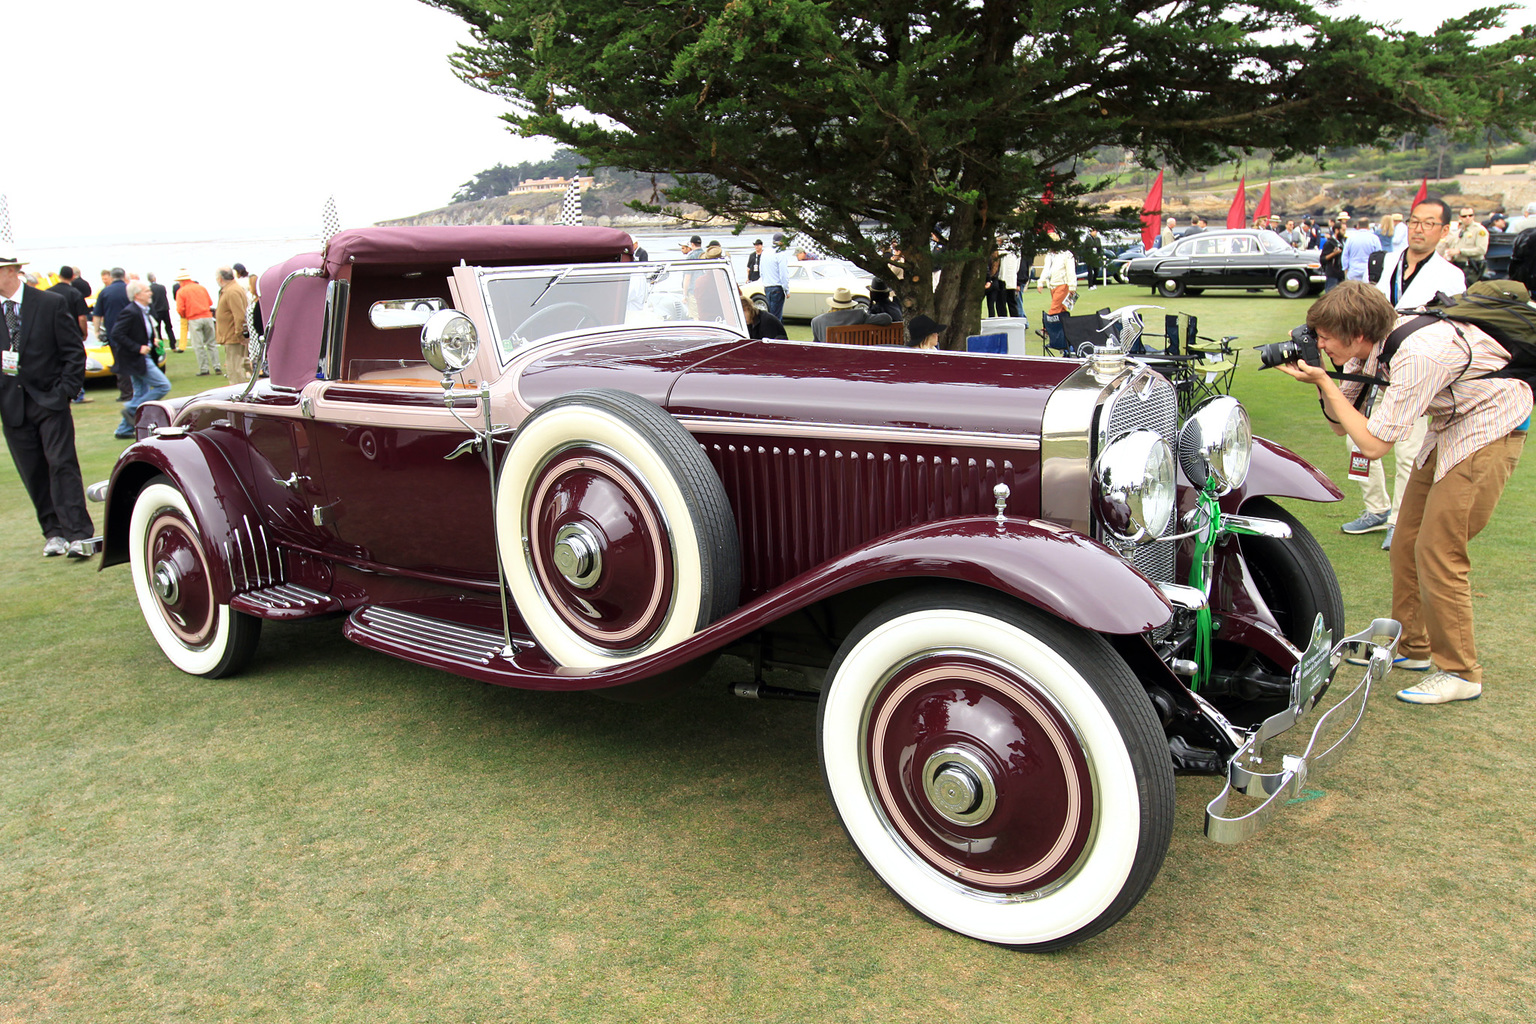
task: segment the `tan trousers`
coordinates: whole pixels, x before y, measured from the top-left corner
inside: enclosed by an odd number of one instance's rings
[[[1473,682],[1483,681],[1474,637],[1468,544],[1488,523],[1509,477],[1519,461],[1524,442],[1524,433],[1508,435],[1485,446],[1457,464],[1439,482],[1434,481],[1438,451],[1431,451],[1424,465],[1413,471],[1400,512],[1391,552],[1392,614],[1404,627],[1398,655],[1414,659],[1432,658],[1437,668]]]
[[[247,367],[248,362],[247,347],[245,343],[222,344],[224,373],[229,383],[238,384],[246,383],[250,379]]]

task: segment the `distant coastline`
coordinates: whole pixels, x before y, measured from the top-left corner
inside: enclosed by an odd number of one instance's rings
[[[647,231],[666,231],[690,228],[725,230],[734,223],[724,218],[710,217],[700,208],[684,204],[672,204],[667,208],[676,215],[643,213],[630,207],[631,202],[660,203],[648,183],[631,182],[597,185],[583,191],[583,221],[588,225]],[[377,222],[383,226],[550,224],[559,223],[564,195],[561,191],[512,193],[492,198],[450,204],[414,215]]]

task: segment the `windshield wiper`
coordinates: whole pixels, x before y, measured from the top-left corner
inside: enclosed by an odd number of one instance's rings
[[[566,268],[550,279],[538,296],[530,303],[529,308],[536,307],[549,290],[564,279],[574,269],[574,265]]]

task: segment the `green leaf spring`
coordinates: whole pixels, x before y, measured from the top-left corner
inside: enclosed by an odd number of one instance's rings
[[[1221,532],[1221,515],[1214,477],[1210,477],[1196,500],[1200,523],[1195,537],[1188,584],[1202,592],[1209,598],[1211,552]],[[1197,691],[1208,681],[1212,665],[1212,617],[1208,601],[1196,614],[1194,658],[1200,668],[1191,681],[1191,689]]]

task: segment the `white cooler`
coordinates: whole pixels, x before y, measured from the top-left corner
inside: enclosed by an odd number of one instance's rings
[[[1029,324],[1027,317],[995,317],[980,319],[980,334],[1002,333],[1007,335],[1007,353],[1013,355],[1025,355]]]

